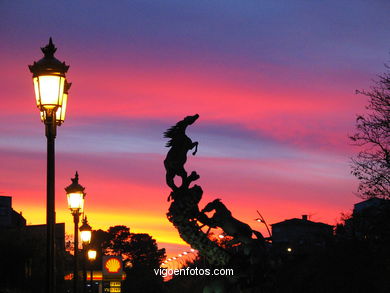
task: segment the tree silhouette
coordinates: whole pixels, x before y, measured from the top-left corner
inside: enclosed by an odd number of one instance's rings
[[[359,179],[358,193],[364,198],[375,197],[390,198],[390,71],[378,77],[380,78],[369,91],[356,91],[368,97],[369,102],[366,108],[368,113],[364,115],[358,115],[356,121],[356,127],[357,131],[350,138],[354,144],[363,149],[352,159],[352,169],[351,173]]]
[[[129,256],[132,264],[134,268],[138,267],[143,266],[150,268],[158,268],[162,262],[165,257],[165,249],[158,249],[156,241],[148,234],[137,234],[131,233],[131,240],[129,244]]]
[[[101,230],[93,231],[92,241],[91,245],[98,250],[97,263],[101,263],[101,255],[104,254],[118,255],[122,256],[124,263],[124,270],[126,273],[126,279],[123,286],[124,292],[159,292],[163,285],[163,281],[161,276],[156,276],[153,269],[158,269],[165,257],[165,248],[159,249],[156,242],[149,234],[137,233],[131,233],[129,227],[121,225],[111,227],[106,231]]]
[[[122,225],[117,225],[119,226],[114,226],[109,228],[107,232],[107,236],[108,238],[103,244],[107,252],[111,253],[109,254],[121,255],[126,259],[130,257],[130,247],[129,247],[131,239],[130,238],[130,228],[127,227]]]

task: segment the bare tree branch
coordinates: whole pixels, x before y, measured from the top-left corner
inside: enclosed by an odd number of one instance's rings
[[[358,115],[356,119],[356,132],[349,137],[353,144],[363,149],[351,160],[351,173],[359,179],[358,194],[364,198],[377,197],[386,198],[390,198],[390,71],[378,77],[380,78],[369,91],[361,90],[355,93],[362,94],[368,97],[367,114],[363,115]]]

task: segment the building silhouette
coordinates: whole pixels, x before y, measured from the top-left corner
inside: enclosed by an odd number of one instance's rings
[[[309,221],[307,215],[303,215],[302,218],[295,218],[286,220],[278,223],[272,224],[272,242],[275,249],[290,253],[303,253],[310,252],[317,249],[326,247],[326,245],[333,239],[333,226],[319,222]]]
[[[12,208],[12,197],[8,196],[0,196],[0,258],[1,262],[0,271],[0,292],[32,292],[36,293],[43,292],[45,275],[46,252],[46,225],[26,225],[26,219]],[[65,266],[64,261],[66,253],[65,250],[65,223],[56,223],[56,239],[55,243],[56,249],[56,260],[57,280],[58,288],[62,288],[64,281],[63,279]]]
[[[20,228],[26,226],[26,221],[22,214],[15,211],[12,207],[12,197],[8,196],[0,196],[0,229],[3,228]]]

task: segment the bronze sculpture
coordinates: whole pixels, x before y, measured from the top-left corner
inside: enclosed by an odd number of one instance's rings
[[[187,161],[187,152],[195,147],[193,155],[197,153],[198,142],[193,142],[185,133],[187,127],[193,124],[200,116],[196,114],[186,117],[170,128],[164,133],[164,137],[170,139],[166,146],[170,148],[164,162],[166,173],[166,183],[172,190],[167,201],[172,200],[167,217],[178,231],[182,239],[188,243],[202,255],[212,266],[219,267],[234,268],[235,275],[212,280],[204,289],[204,292],[227,292],[228,288],[234,287],[239,290],[258,290],[264,273],[265,257],[265,242],[261,233],[253,230],[246,224],[234,218],[229,210],[219,198],[209,203],[201,211],[198,206],[203,194],[203,189],[198,185],[190,186],[193,181],[199,179],[199,175],[193,170],[188,177],[184,165]],[[234,246],[234,250],[229,250],[220,246],[207,236],[211,228],[218,228],[223,230],[224,234],[231,236],[230,246]],[[174,184],[174,176],[180,176],[183,182],[179,187]],[[206,213],[215,210],[213,217],[208,217]],[[204,226],[210,227],[206,233],[201,230]]]

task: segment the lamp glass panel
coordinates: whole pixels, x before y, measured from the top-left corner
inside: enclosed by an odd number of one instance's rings
[[[88,253],[88,258],[91,260],[95,260],[96,258],[97,253],[96,250],[89,250]]]
[[[73,193],[69,193],[67,194],[68,202],[69,209],[73,211],[74,210],[78,210],[81,212],[83,209],[84,201],[84,197],[83,193],[77,192]]]
[[[40,107],[40,101],[39,86],[38,77],[34,77],[36,78],[33,78],[34,85],[35,95],[36,99],[37,107]]]
[[[56,116],[56,121],[61,123],[64,122],[65,118],[66,108],[67,106],[68,94],[66,93],[63,94],[62,106],[61,106],[57,109]]]
[[[39,76],[34,78],[34,85],[36,96],[37,102],[37,106],[41,108],[41,107],[49,109],[53,108],[57,106],[61,106],[63,98],[63,94],[65,78],[60,76],[45,75],[47,76]]]
[[[87,230],[83,230],[85,231],[80,231],[80,236],[83,243],[89,244],[91,240],[91,236],[92,232]]]
[[[67,102],[68,98],[68,94],[64,93],[63,102],[62,106],[57,108],[56,113],[56,120],[57,124],[61,124],[64,122],[65,118]],[[42,122],[45,121],[46,117],[46,113],[45,111],[41,111],[40,113],[40,117]]]
[[[40,116],[42,123],[46,118],[46,112],[44,111],[40,111]]]

